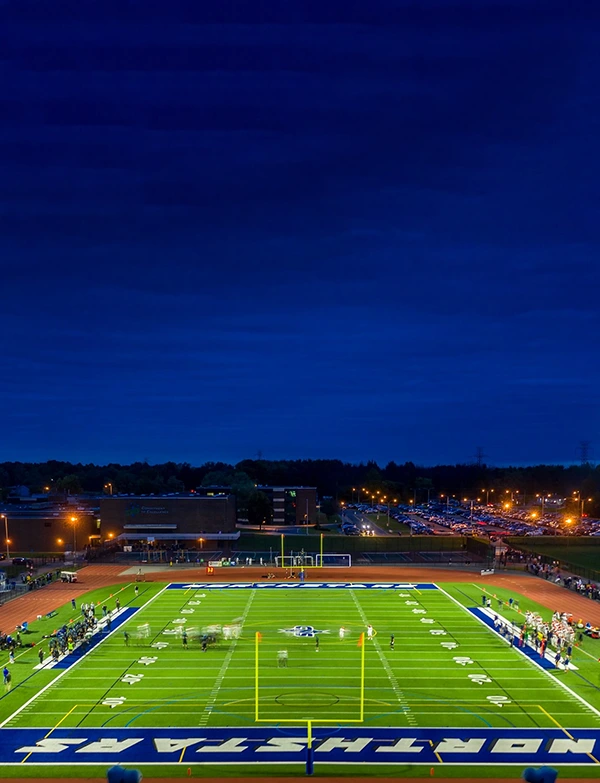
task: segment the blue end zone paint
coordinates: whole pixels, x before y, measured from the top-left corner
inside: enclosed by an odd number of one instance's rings
[[[197,583],[173,583],[168,585],[167,589],[247,589],[306,589],[323,588],[338,589],[342,588],[361,589],[388,589],[409,590],[413,589],[420,590],[437,590],[437,585],[430,583],[387,583],[317,582],[306,583],[296,582],[261,582],[235,583],[225,582],[221,583],[215,582]]]
[[[65,669],[70,667],[83,657],[87,653],[108,637],[110,633],[122,625],[134,615],[138,611],[138,607],[128,607],[120,611],[119,616],[112,620],[110,632],[105,628],[94,635],[87,645],[82,644],[69,654],[55,664],[53,669]]]
[[[553,670],[557,668],[551,661],[541,656],[538,651],[526,644],[519,648],[519,650],[543,669]],[[499,636],[500,635],[494,626],[493,620],[487,614],[476,607],[469,607],[468,611],[481,620]],[[518,647],[519,638],[513,632],[512,636],[514,640],[514,646]]]
[[[185,750],[185,763],[303,763],[306,758],[306,726],[286,726],[285,730],[269,727],[226,729],[81,729],[55,729],[48,738],[48,729],[1,729],[0,764],[20,763],[30,754],[25,764],[70,765],[95,764],[174,764],[179,762]],[[408,729],[336,727],[314,729],[314,762],[386,764],[395,763],[403,764],[414,763],[436,765],[441,757],[444,764],[479,765],[518,764],[522,766],[548,764],[599,764],[600,729],[570,729],[571,739],[558,729],[490,729],[412,728]]]

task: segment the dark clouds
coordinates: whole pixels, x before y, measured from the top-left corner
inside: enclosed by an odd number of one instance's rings
[[[0,382],[4,458],[148,459],[237,459],[261,449],[269,457],[338,455],[350,459],[464,460],[482,443],[495,462],[573,459],[579,438],[593,439],[600,420],[595,402],[598,263],[599,11],[589,3],[419,1],[259,3],[126,2],[47,3],[0,2],[0,113],[2,277],[1,342],[5,365]]]

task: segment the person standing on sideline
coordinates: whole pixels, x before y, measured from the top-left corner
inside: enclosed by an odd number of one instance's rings
[[[38,653],[39,661],[40,665],[42,665],[44,660],[44,650],[41,648],[40,648]]]
[[[138,597],[139,593],[139,588],[136,584],[135,586],[134,591],[135,592],[135,596]]]
[[[15,662],[15,660],[14,649],[11,648],[9,652],[9,660],[10,664],[14,664]]]
[[[75,598],[72,598],[71,600],[71,604],[73,609],[76,609],[76,602]]]
[[[11,687],[11,674],[8,668],[5,666],[3,670],[3,678],[5,689],[6,692],[10,691]]]

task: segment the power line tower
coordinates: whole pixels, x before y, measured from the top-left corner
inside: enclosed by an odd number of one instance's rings
[[[592,450],[591,445],[591,441],[585,440],[580,441],[578,450],[580,461],[582,465],[589,464],[591,461],[591,456]]]
[[[476,464],[480,468],[484,465],[485,459],[488,455],[485,454],[483,449],[480,445],[476,448],[476,452],[474,456]]]

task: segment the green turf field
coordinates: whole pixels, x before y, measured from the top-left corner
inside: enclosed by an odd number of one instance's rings
[[[361,590],[357,589],[294,591],[260,590],[164,590],[155,585],[144,589],[136,600],[131,586],[120,593],[122,603],[139,604],[142,608],[124,627],[131,636],[127,647],[121,628],[70,669],[36,672],[32,667],[37,662],[35,649],[24,653],[14,666],[14,689],[0,699],[0,718],[7,727],[164,727],[254,726],[257,694],[255,676],[255,631],[260,631],[258,679],[259,717],[270,722],[333,719],[343,724],[359,719],[361,692],[361,660],[360,635],[370,623],[376,631],[373,641],[365,641],[364,721],[366,725],[403,727],[490,726],[600,728],[597,648],[587,639],[588,650],[575,653],[578,672],[545,673],[470,615],[459,603],[477,606],[481,592],[477,586],[449,585],[443,591]],[[241,626],[241,638],[228,641],[222,639],[202,653],[194,630],[229,624]],[[295,625],[318,629],[318,638],[292,635]],[[288,668],[279,668],[276,654],[282,649],[288,650]],[[188,628],[189,646],[184,650],[178,628]],[[148,638],[137,639],[139,626],[149,625]],[[395,649],[390,649],[390,635],[395,634]],[[342,640],[339,634],[340,625],[347,629]]]

